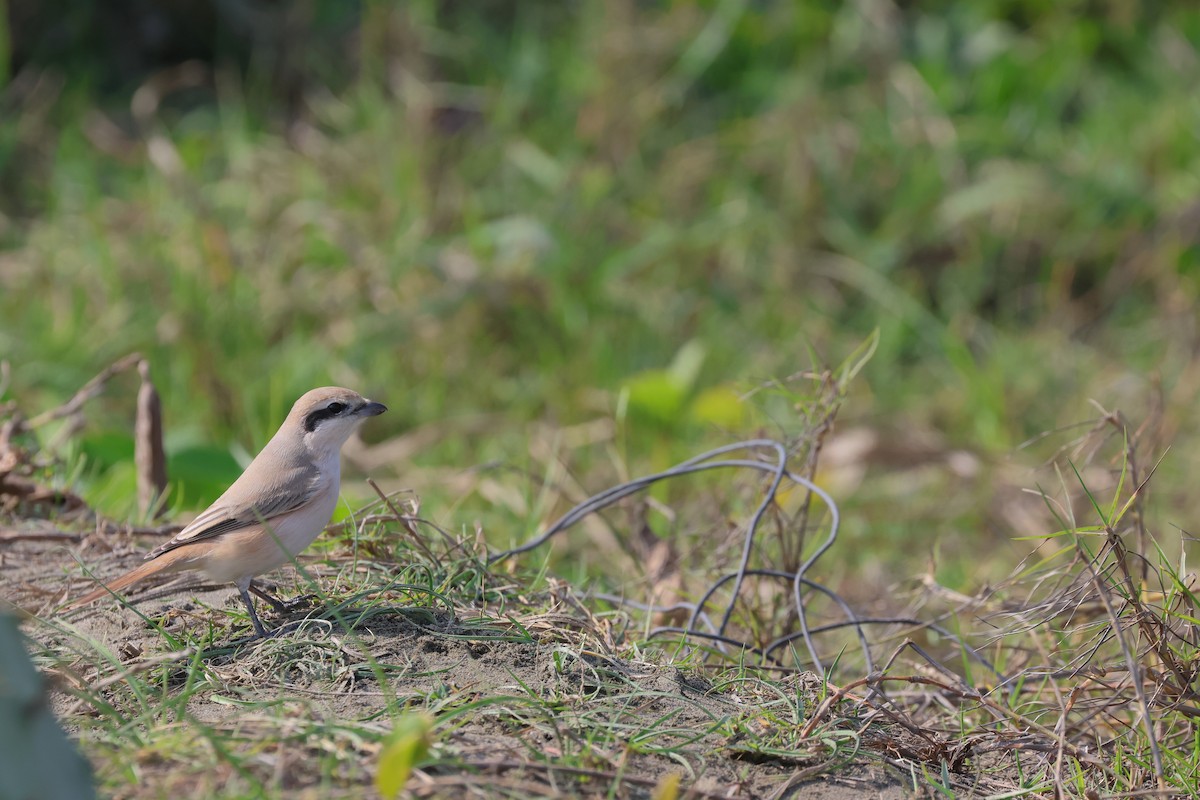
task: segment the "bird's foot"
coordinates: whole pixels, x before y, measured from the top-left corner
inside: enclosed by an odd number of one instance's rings
[[[257,585],[252,582],[247,589],[268,604],[277,615],[287,615],[294,611],[311,606],[317,596],[311,594],[285,601],[273,596]]]
[[[280,614],[289,614],[295,611],[313,607],[319,598],[314,594],[306,594],[286,601],[282,601],[278,607],[274,607],[275,611]]]

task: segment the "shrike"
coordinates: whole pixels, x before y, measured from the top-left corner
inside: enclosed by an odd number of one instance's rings
[[[120,591],[153,575],[196,569],[214,582],[232,582],[237,586],[259,638],[267,635],[248,592],[253,591],[278,610],[284,605],[253,584],[254,577],[284,565],[312,543],[329,522],[340,494],[340,448],[365,419],[386,412],[386,407],[345,388],[325,387],[306,392],[295,404],[276,434],[226,492],[172,539],[145,555],[146,563],[70,604],[67,611]]]

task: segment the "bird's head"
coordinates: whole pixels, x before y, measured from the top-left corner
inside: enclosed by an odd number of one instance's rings
[[[337,452],[365,419],[384,413],[388,409],[383,404],[368,400],[352,390],[338,387],[323,387],[309,391],[294,404],[285,425],[299,430],[308,449],[315,453]]]

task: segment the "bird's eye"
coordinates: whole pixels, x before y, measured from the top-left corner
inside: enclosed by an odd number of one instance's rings
[[[327,406],[326,410],[332,414],[339,414],[346,409],[346,405],[343,403],[334,401]]]

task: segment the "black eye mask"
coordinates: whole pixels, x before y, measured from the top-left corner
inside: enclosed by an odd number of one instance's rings
[[[304,428],[306,432],[313,432],[320,422],[340,415],[346,410],[348,406],[340,402],[333,402],[323,408],[318,409],[309,413],[304,420]]]

